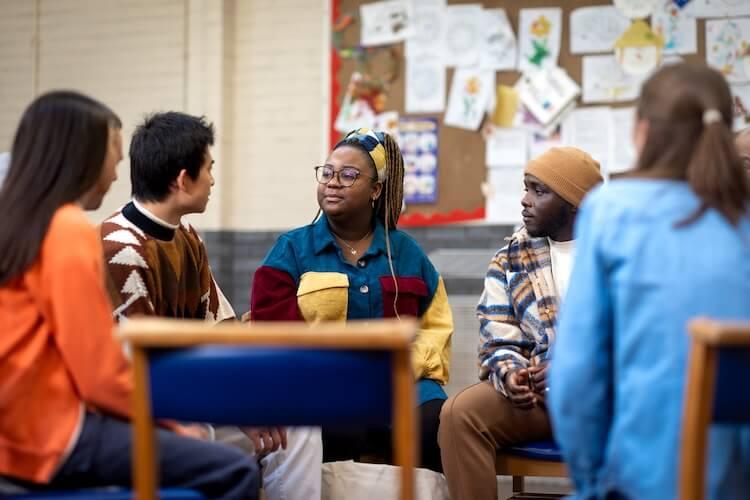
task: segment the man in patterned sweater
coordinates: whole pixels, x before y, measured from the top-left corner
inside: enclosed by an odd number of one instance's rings
[[[101,233],[109,277],[108,285],[116,319],[139,315],[206,320],[216,322],[236,317],[231,306],[217,285],[211,272],[205,247],[197,232],[181,218],[191,213],[202,213],[206,207],[214,180],[211,173],[213,162],[209,148],[213,143],[213,128],[201,119],[178,113],[164,113],[151,116],[136,130],[130,147],[131,175],[133,200],[101,224]]]
[[[496,463],[497,449],[528,441],[552,438],[545,402],[549,347],[554,341],[558,306],[566,291],[574,257],[573,225],[577,208],[586,193],[602,180],[597,162],[584,152],[574,148],[553,148],[525,166],[524,179],[526,193],[521,202],[524,226],[510,237],[508,245],[498,251],[491,261],[477,311],[480,327],[479,364],[479,382],[449,399],[443,407],[440,420],[439,439],[444,470],[452,498],[456,500],[488,500],[497,498]]]

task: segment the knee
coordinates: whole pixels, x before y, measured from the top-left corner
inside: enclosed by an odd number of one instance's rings
[[[461,437],[479,432],[482,423],[478,417],[476,405],[478,400],[472,394],[472,387],[462,391],[448,399],[443,406],[440,415],[439,439],[442,441],[449,433],[452,439],[460,439]]]

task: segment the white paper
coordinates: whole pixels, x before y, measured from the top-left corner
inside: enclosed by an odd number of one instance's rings
[[[443,38],[443,44],[445,64],[450,67],[470,67],[478,64],[483,41],[483,12],[481,4],[464,4],[460,5],[450,5],[444,9]]]
[[[636,152],[633,143],[633,129],[635,124],[636,114],[634,106],[625,108],[613,108],[610,114],[611,120],[611,124],[609,128],[610,134],[610,155],[607,167],[607,174],[610,175],[626,171],[633,168],[636,160]]]
[[[386,0],[360,5],[360,22],[361,26],[360,41],[361,46],[372,46],[396,43],[404,40],[412,34],[411,22],[412,18],[411,2],[407,0]]]
[[[653,31],[663,36],[665,41],[663,49],[663,54],[689,54],[697,52],[697,22],[695,17],[691,16],[687,10],[690,4],[684,9],[680,9],[672,0],[660,0],[651,18],[651,25]]]
[[[709,64],[723,73],[729,82],[734,83],[750,82],[750,54],[746,51],[750,44],[750,17],[745,18],[738,18],[706,20],[706,59]]]
[[[484,36],[480,53],[480,67],[485,69],[502,70],[514,70],[517,66],[517,46],[516,39],[506,13],[504,9],[487,9],[483,11],[484,31]]]
[[[630,20],[622,14],[613,6],[592,6],[575,9],[570,16],[570,45],[572,54],[611,52],[616,41],[630,26]]]
[[[693,0],[684,8],[689,8],[692,15],[702,18],[709,17],[718,17],[737,16],[750,15],[750,3],[746,0]]]
[[[472,130],[477,130],[487,109],[487,104],[494,89],[495,81],[495,72],[491,70],[481,70],[474,68],[458,68],[454,73],[447,110],[444,119],[445,125]]]
[[[648,17],[653,11],[658,0],[614,0],[614,5],[622,14],[631,19],[642,19]]]
[[[599,162],[602,173],[606,172],[609,161],[611,136],[610,132],[611,120],[611,111],[609,107],[603,106],[579,108],[572,112],[562,124],[562,141],[564,145],[578,148],[586,152]]]
[[[583,103],[618,102],[630,101],[638,97],[643,78],[626,75],[614,57],[610,55],[603,55],[599,56],[584,56],[582,65],[583,95]]]
[[[544,70],[522,75],[516,86],[521,101],[542,125],[547,126],[571,103],[580,95],[580,88],[567,74],[562,68],[555,67]]]
[[[559,124],[549,135],[533,134],[530,136],[529,149],[529,158],[534,159],[540,156],[550,149],[550,148],[562,146],[561,131],[561,127]]]
[[[486,165],[491,167],[510,166],[522,166],[526,164],[528,160],[528,132],[522,129],[494,128],[492,132],[487,138],[485,147],[486,151],[486,157],[485,161]]]
[[[733,129],[736,131],[741,131],[750,126],[750,85],[732,85],[731,89],[733,97],[734,107],[734,112]]]
[[[522,72],[542,68],[548,68],[557,66],[560,49],[562,25],[562,10],[558,8],[540,8],[536,9],[521,9],[519,15],[519,67]]]
[[[420,58],[406,59],[405,98],[405,112],[410,113],[423,113],[442,112],[445,108],[446,82],[446,71],[441,56],[424,56]]]
[[[521,201],[524,195],[523,174],[523,166],[488,168],[487,173],[487,180],[483,188],[486,197],[485,206],[486,210],[485,214],[487,222],[502,224],[515,224],[520,223],[522,210]]]
[[[405,44],[405,59],[424,57],[424,55],[438,55],[442,57],[442,44],[435,41],[442,40],[444,15],[444,11],[446,4],[446,0],[414,0],[412,3],[412,27],[413,29],[412,36],[408,37]]]
[[[375,125],[375,129],[387,133],[396,139],[399,134],[399,115],[397,111],[387,111],[376,115]]]

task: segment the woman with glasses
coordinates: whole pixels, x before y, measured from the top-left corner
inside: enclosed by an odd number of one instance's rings
[[[397,228],[403,197],[403,158],[395,139],[385,133],[360,128],[350,133],[336,145],[324,164],[315,168],[319,214],[313,223],[281,235],[254,276],[251,297],[251,319],[256,320],[299,320],[311,322],[414,316],[420,319],[421,327],[413,349],[413,368],[418,391],[421,437],[421,466],[440,471],[441,461],[436,437],[440,410],[446,397],[443,387],[448,378],[453,321],[442,279],[418,244]],[[389,457],[390,442],[388,429],[370,428],[366,429],[323,429],[323,461],[358,459],[364,454]]]

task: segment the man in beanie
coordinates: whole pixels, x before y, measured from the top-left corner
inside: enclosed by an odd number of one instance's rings
[[[598,163],[586,153],[576,148],[564,147],[551,149],[528,164],[524,172],[525,195],[521,201],[523,226],[510,237],[507,245],[495,254],[490,264],[477,312],[480,324],[479,373],[480,382],[451,397],[444,405],[441,414],[439,436],[443,466],[453,500],[493,500],[497,499],[496,454],[498,449],[525,442],[553,438],[545,404],[549,349],[555,338],[555,324],[559,304],[566,292],[574,255],[573,226],[577,208],[588,191],[602,181]]]

